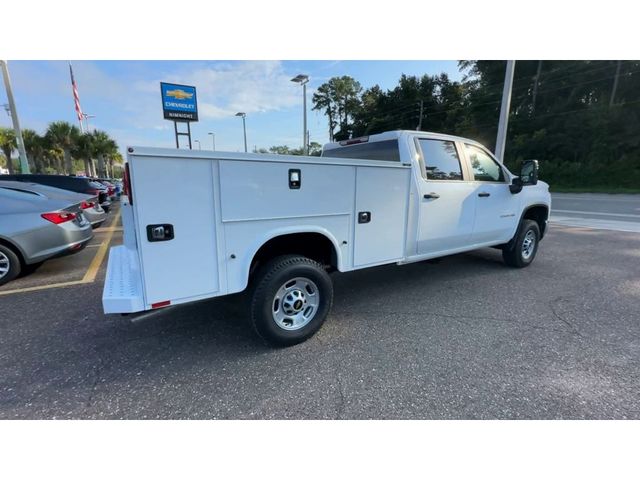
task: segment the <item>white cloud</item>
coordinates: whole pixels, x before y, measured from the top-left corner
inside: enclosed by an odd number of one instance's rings
[[[291,107],[298,104],[300,100],[299,86],[290,81],[291,75],[285,73],[281,61],[249,61],[247,62],[221,63],[209,66],[200,66],[193,68],[191,64],[185,62],[185,68],[178,71],[165,72],[163,77],[144,82],[136,82],[135,87],[141,92],[153,93],[155,102],[157,98],[159,81],[163,81],[196,85],[198,98],[200,117],[207,119],[216,119],[232,116],[240,110],[247,113],[266,112]]]

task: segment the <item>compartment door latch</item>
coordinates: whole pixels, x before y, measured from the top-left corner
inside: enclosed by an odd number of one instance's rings
[[[166,241],[170,240],[174,238],[174,229],[173,225],[169,224],[154,224],[152,225],[147,225],[146,229],[147,233],[147,238],[149,242],[155,242]]]
[[[371,221],[371,212],[367,211],[360,211],[362,212],[358,212],[358,222],[359,224],[368,223]]]

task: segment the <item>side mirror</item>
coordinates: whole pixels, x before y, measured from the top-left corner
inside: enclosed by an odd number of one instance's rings
[[[509,187],[512,194],[516,194],[522,191],[522,187],[529,185],[536,185],[538,181],[538,160],[527,160],[522,163],[519,177],[514,177],[512,183]]]
[[[527,160],[522,163],[520,174],[520,179],[523,185],[536,185],[538,181],[538,174],[539,166],[537,160]]]

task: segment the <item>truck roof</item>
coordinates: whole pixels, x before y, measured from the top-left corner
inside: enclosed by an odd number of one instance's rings
[[[326,151],[345,147],[356,144],[398,139],[403,136],[408,135],[418,135],[445,140],[456,141],[461,141],[478,145],[482,145],[471,139],[457,136],[434,132],[406,130],[395,130],[372,135],[359,137],[339,142],[332,142],[328,143],[323,146],[323,151]]]

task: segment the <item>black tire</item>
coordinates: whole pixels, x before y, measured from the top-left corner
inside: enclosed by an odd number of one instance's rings
[[[524,268],[531,264],[535,258],[539,245],[541,235],[539,225],[534,220],[525,219],[518,230],[511,245],[504,248],[502,252],[503,259],[506,264],[512,267],[519,268]],[[534,238],[534,244],[527,255],[525,245],[525,239],[530,239]]]
[[[287,255],[274,258],[258,270],[253,280],[253,287],[250,317],[253,328],[264,341],[273,346],[291,346],[305,341],[318,331],[324,322],[331,308],[333,300],[333,285],[330,277],[322,265],[315,261],[305,257],[294,255]],[[317,306],[310,313],[311,318],[307,323],[297,329],[293,324],[286,329],[277,322],[275,318],[274,307],[278,307],[275,311],[284,315],[284,300],[276,302],[276,296],[287,283],[297,278],[310,281],[310,292],[316,292],[304,299],[305,290],[299,290],[297,284],[295,290],[301,293],[305,302],[314,295],[318,294]],[[309,307],[302,306],[302,314]]]
[[[0,279],[0,285],[4,285],[18,276],[22,269],[20,260],[14,251],[9,247],[0,244],[0,266],[3,270],[7,267],[9,268]]]

